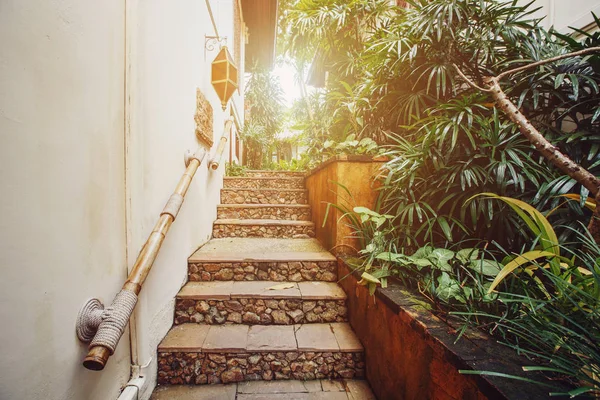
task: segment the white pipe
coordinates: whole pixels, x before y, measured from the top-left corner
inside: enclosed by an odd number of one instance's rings
[[[130,125],[128,122],[131,111],[131,104],[127,100],[131,91],[131,85],[130,70],[134,37],[133,30],[135,26],[135,11],[138,0],[125,0],[124,4],[125,10],[125,43],[124,47],[125,59],[125,73],[126,91],[124,107],[126,116],[124,122],[126,134],[125,137],[125,174],[128,174],[127,162],[128,144]],[[137,324],[136,311],[134,310],[129,322],[129,336],[131,367],[131,378],[119,396],[117,400],[139,400],[139,393],[146,382],[146,378],[140,376],[141,370],[138,357]],[[126,235],[126,257],[125,255],[126,275],[130,272],[127,267],[128,256],[127,251],[131,233],[129,230],[130,220],[130,213],[128,209],[126,214],[128,214],[125,227]],[[128,205],[126,200],[126,210]],[[125,197],[128,198],[128,193]]]
[[[146,382],[146,377],[138,377],[130,380],[127,384],[117,400],[139,400],[139,394]]]

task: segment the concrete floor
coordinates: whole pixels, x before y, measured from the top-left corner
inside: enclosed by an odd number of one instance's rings
[[[341,380],[285,381],[263,381],[245,382],[223,385],[185,386],[165,386],[157,387],[150,400],[259,400],[371,400],[376,400],[366,381],[362,380]]]

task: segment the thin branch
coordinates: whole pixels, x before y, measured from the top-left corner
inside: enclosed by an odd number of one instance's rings
[[[466,82],[472,87],[484,92],[491,92],[491,89],[487,89],[479,86],[465,75],[456,64],[452,64],[455,69],[462,79]]]
[[[500,80],[506,76],[515,73],[519,72],[542,65],[550,63],[567,58],[581,56],[590,53],[596,52],[600,52],[600,47],[594,47],[586,49],[561,55],[529,64],[510,70],[504,72],[496,76],[496,80]]]

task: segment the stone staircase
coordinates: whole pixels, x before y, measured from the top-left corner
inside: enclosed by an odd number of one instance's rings
[[[314,225],[311,220],[303,176],[295,172],[250,171],[247,177],[226,177],[211,240],[189,258],[188,282],[176,296],[174,325],[158,348],[158,384],[169,386],[157,388],[154,399],[173,398],[182,399],[180,385],[233,384],[237,389],[228,388],[222,398],[243,399],[274,398],[340,398],[361,399],[374,398],[364,381],[354,381],[364,377],[364,350],[347,322],[346,294],[337,284],[336,259],[314,239]],[[190,398],[211,398],[208,391],[216,390],[214,385],[192,388]]]

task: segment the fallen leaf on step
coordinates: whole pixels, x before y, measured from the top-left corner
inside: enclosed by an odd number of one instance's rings
[[[267,290],[280,290],[294,288],[295,286],[295,284],[291,283],[283,283],[285,284],[281,284],[269,287]]]

